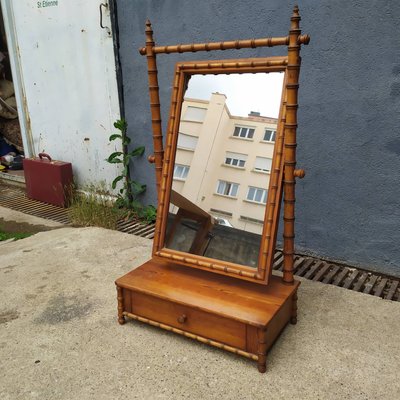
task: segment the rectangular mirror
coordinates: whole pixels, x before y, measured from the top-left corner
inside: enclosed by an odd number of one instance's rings
[[[159,232],[155,241],[155,256],[168,258],[192,267],[205,269],[246,279],[267,283],[272,266],[279,212],[280,200],[279,194],[283,168],[282,160],[284,105],[285,58],[271,58],[235,63],[231,61],[207,63],[186,63],[177,65],[164,162],[162,188],[157,225]]]

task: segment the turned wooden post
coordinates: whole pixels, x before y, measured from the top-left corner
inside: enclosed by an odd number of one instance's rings
[[[146,41],[144,54],[146,55],[147,60],[149,89],[153,142],[154,154],[149,156],[148,161],[155,164],[155,170],[158,205],[160,204],[162,172],[164,154],[163,147],[163,140],[161,122],[161,117],[159,93],[158,76],[156,57],[154,50],[155,43],[153,37],[153,32],[151,23],[147,18],[145,31]],[[160,218],[157,218],[154,236],[154,243],[157,243],[160,235]],[[154,245],[153,247],[153,254],[154,252]]]
[[[123,303],[123,299],[122,288],[118,286],[116,286],[117,292],[118,311],[118,320],[119,324],[123,325],[125,322],[125,318],[123,314],[124,308]]]
[[[150,162],[154,160],[155,166],[157,191],[159,200],[159,192],[162,173],[163,155],[163,144],[162,137],[161,118],[158,81],[158,73],[156,60],[156,56],[154,52],[154,47],[155,43],[153,37],[153,32],[151,24],[147,19],[145,33],[146,39],[145,52],[147,60],[149,89],[151,113],[152,128],[153,134],[154,158],[151,155]]]
[[[258,363],[257,361],[258,370],[261,374],[266,372],[266,341],[266,330],[264,329],[258,329],[257,331],[258,343],[257,349]]]
[[[284,161],[284,231],[283,235],[284,241],[283,252],[284,256],[283,275],[283,281],[288,284],[293,284],[294,280],[293,275],[294,240],[295,200],[295,178],[294,174],[296,163],[296,147],[297,111],[298,106],[297,102],[298,88],[298,83],[300,64],[300,44],[307,41],[304,36],[300,38],[301,31],[299,27],[300,16],[298,7],[295,5],[291,19],[291,25],[289,33],[288,59],[287,72],[287,81],[286,85],[287,91],[286,117],[285,128]]]

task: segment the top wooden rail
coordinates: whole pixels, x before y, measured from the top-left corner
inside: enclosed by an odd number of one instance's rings
[[[216,42],[193,44],[183,44],[167,46],[159,46],[153,47],[153,51],[155,54],[166,53],[166,54],[171,53],[197,52],[202,51],[224,50],[231,49],[251,48],[262,47],[270,47],[283,45],[287,45],[289,42],[289,37],[266,38],[220,42]],[[141,55],[146,55],[146,48],[142,47],[139,51]]]
[[[183,44],[167,46],[157,46],[153,47],[153,53],[156,54],[166,53],[164,54],[175,53],[194,52],[235,49],[280,46],[289,44],[289,35],[284,37],[266,38],[240,40],[232,41],[216,42],[193,44]],[[310,40],[309,35],[299,35],[299,44],[308,44]],[[141,55],[146,55],[146,47],[142,47],[139,51]]]

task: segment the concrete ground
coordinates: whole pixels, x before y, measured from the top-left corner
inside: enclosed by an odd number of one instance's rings
[[[66,226],[61,223],[36,217],[6,208],[0,206],[0,229],[7,231],[9,233],[35,233],[49,230]]]
[[[121,327],[116,321],[117,307],[114,280],[150,257],[151,241],[130,235],[98,228],[72,228],[68,227],[38,233],[32,237],[0,246],[0,399],[108,399],[396,399],[400,398],[400,302],[393,302],[331,286],[304,280],[299,291],[299,323],[295,326],[288,326],[269,353],[267,374],[258,374],[255,363],[243,358],[137,322],[130,322]],[[0,209],[0,218],[5,218]]]

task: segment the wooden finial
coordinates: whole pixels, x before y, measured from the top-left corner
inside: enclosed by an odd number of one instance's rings
[[[293,9],[293,13],[291,17],[291,21],[292,25],[291,28],[294,29],[298,29],[299,27],[299,22],[301,19],[299,12],[299,9],[297,5],[295,5]]]
[[[153,31],[151,23],[149,19],[147,19],[146,22],[145,34],[146,38],[146,44],[149,43],[150,43],[154,44],[153,35]]]
[[[147,32],[151,31],[152,33],[152,27],[151,23],[149,19],[146,19],[146,24],[145,22],[146,27],[145,30]]]
[[[151,23],[149,19],[147,19],[145,24],[146,26],[145,30],[146,42],[146,46],[139,49],[139,53],[142,55],[146,55],[147,53],[146,47],[149,46],[152,47],[154,46],[153,31]]]

